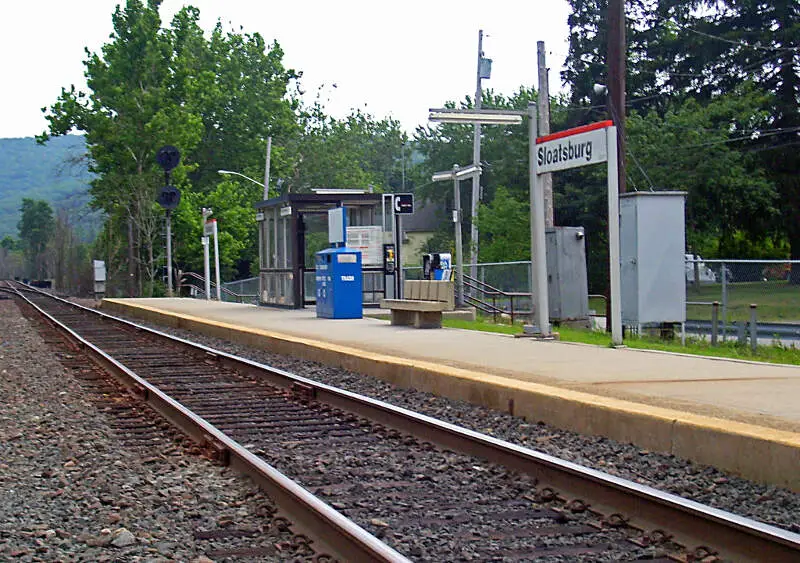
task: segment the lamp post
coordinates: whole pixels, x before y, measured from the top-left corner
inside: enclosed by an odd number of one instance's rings
[[[531,104],[527,111],[501,110],[464,110],[444,108],[430,110],[429,120],[436,122],[469,124],[474,123],[504,125],[521,124],[523,116],[529,116],[529,157],[531,201],[531,229],[532,279],[534,286],[532,293],[535,298],[539,335],[544,338],[550,337],[548,291],[546,276],[544,209],[543,193],[539,193],[536,173],[535,146],[537,134],[537,117],[535,111],[535,104]]]
[[[235,171],[223,170],[221,169],[216,172],[223,175],[233,175],[241,177],[261,187],[266,189],[265,184],[251,178],[241,173]],[[267,195],[265,193],[265,199],[267,199]]]
[[[271,147],[271,137],[268,138],[267,157],[267,162],[265,174],[265,183],[262,183],[239,172],[221,169],[216,172],[222,175],[232,175],[241,177],[263,188],[263,194],[264,200],[268,199],[269,166]],[[259,231],[258,242],[259,240],[259,261],[265,254],[267,249],[263,248],[263,240],[264,240],[262,232],[265,227],[259,223],[258,227]],[[263,295],[262,277],[259,273],[259,295]],[[278,186],[280,187],[282,181],[278,179]]]
[[[471,165],[464,168],[454,165],[452,171],[448,171],[436,172],[432,177],[433,182],[452,180],[454,192],[454,202],[453,221],[455,225],[456,261],[457,266],[456,271],[456,303],[457,307],[463,307],[464,303],[463,257],[461,222],[462,218],[459,183],[463,179],[470,177],[479,177],[481,170],[479,166]]]

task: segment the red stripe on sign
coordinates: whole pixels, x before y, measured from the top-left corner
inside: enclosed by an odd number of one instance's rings
[[[536,139],[536,144],[538,144],[578,134],[613,126],[613,121],[609,120],[603,121],[562,131],[540,137]]]

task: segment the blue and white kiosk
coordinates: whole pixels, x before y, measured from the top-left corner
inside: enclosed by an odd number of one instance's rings
[[[362,260],[360,251],[346,247],[346,212],[343,206],[328,211],[329,242],[334,246],[316,253],[316,313],[318,318],[347,319],[363,318],[362,270]]]

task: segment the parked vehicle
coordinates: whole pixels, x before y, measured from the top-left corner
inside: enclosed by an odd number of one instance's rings
[[[686,282],[691,283],[695,282],[695,273],[697,270],[698,279],[700,283],[718,283],[718,276],[712,269],[705,264],[699,255],[685,254],[685,270]]]
[[[789,280],[791,272],[791,263],[788,262],[784,263],[775,263],[766,265],[762,271],[762,277],[764,281],[781,280]]]

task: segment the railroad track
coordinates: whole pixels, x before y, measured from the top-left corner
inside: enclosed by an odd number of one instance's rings
[[[596,560],[675,560],[796,561],[800,556],[800,535],[717,510],[367,398],[179,339],[26,289],[21,293],[54,324],[69,327],[69,337],[165,417],[226,462],[250,475],[267,490],[300,530],[316,540],[316,550],[347,561],[458,560],[541,560],[586,557]]]

